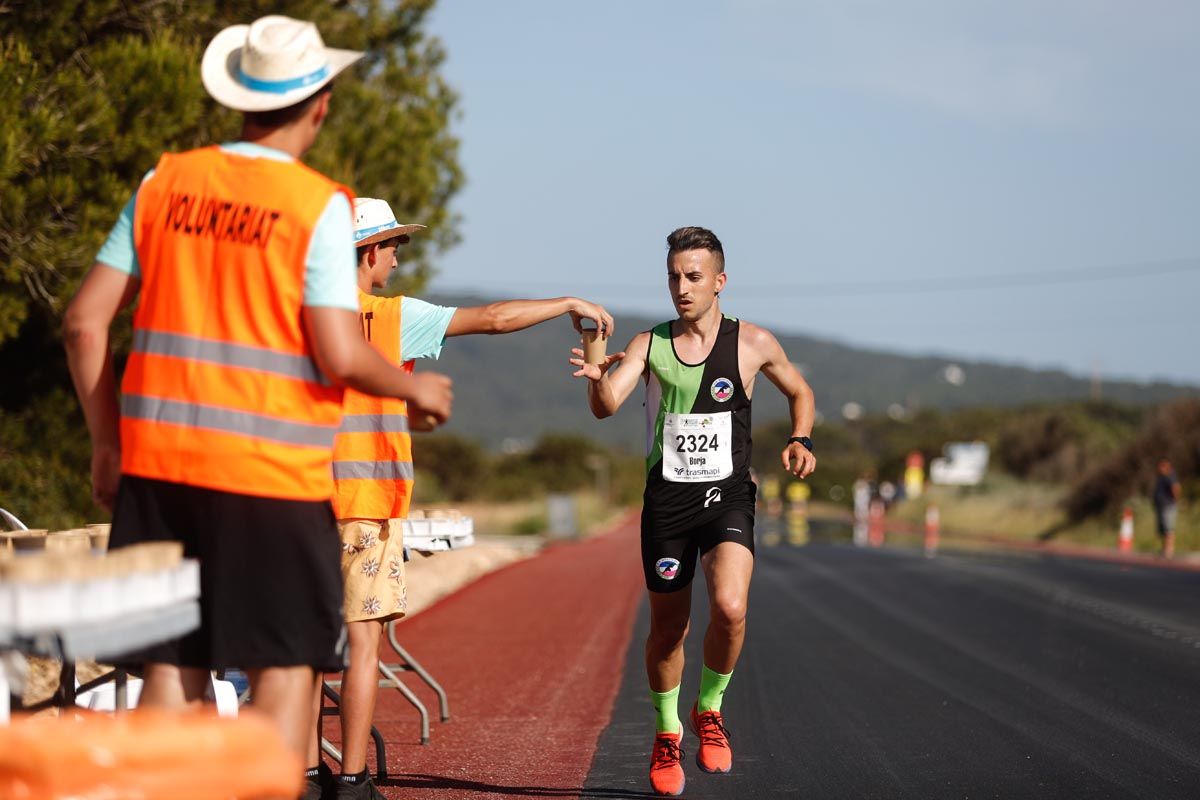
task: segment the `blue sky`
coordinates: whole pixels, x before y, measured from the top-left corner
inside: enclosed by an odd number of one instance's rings
[[[696,224],[712,228],[725,244],[729,284],[722,296],[724,311],[773,328],[907,353],[935,353],[1144,379],[1163,378],[1200,383],[1200,359],[1193,354],[1200,322],[1200,4],[1185,2],[887,2],[754,0],[602,3],[440,0],[429,26],[450,53],[444,74],[461,94],[461,157],[469,184],[455,201],[465,241],[440,258],[432,291],[473,291],[490,297],[582,295],[614,309],[672,316],[665,285],[665,236],[676,226]]]

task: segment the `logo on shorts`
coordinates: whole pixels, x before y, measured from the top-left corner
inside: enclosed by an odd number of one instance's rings
[[[720,488],[715,486],[709,488],[706,493],[706,497],[703,508],[708,508],[712,503],[722,501],[721,492]]]
[[[734,384],[729,378],[719,377],[711,384],[710,391],[711,395],[717,402],[726,402],[734,395]]]
[[[666,580],[672,580],[677,576],[680,564],[679,560],[672,558],[666,557],[658,560],[655,564],[656,573],[662,578]]]

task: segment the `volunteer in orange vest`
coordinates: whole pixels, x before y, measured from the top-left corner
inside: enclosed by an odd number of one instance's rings
[[[401,519],[407,516],[413,488],[412,445],[409,433],[409,410],[403,402],[346,391],[343,420],[334,444],[334,507],[341,533],[345,603],[344,610],[349,629],[350,661],[343,677],[341,703],[343,773],[335,786],[339,798],[382,798],[366,770],[366,755],[378,686],[379,645],[385,623],[404,615],[406,608]],[[414,359],[439,357],[445,337],[514,332],[568,313],[577,330],[582,319],[589,319],[611,333],[613,318],[600,306],[574,297],[539,300],[514,300],[467,308],[444,307],[409,297],[381,297],[370,294],[372,287],[383,289],[397,264],[396,251],[420,225],[398,223],[388,203],[379,199],[359,198],[353,201],[362,335],[390,361],[411,371]],[[315,725],[309,747],[310,775],[314,775],[320,758]],[[306,797],[319,798],[324,775],[312,779]],[[320,708],[319,686],[313,707]]]
[[[248,671],[255,705],[277,722],[291,748],[303,755],[312,718],[310,699],[317,671],[342,668],[344,633],[331,469],[333,440],[341,419],[343,387],[411,401],[425,416],[446,420],[451,402],[449,379],[431,373],[416,377],[398,369],[365,344],[359,332],[350,191],[298,162],[313,143],[328,112],[331,80],[362,54],[325,47],[313,24],[274,15],[220,31],[204,53],[201,71],[206,90],[217,102],[244,115],[241,141],[163,156],[129,201],[66,313],[64,333],[72,375],[87,421],[93,448],[92,479],[96,500],[113,511],[112,548],[152,539],[182,541],[186,556],[199,559],[201,572],[200,629],[131,658],[145,663],[141,705],[180,708],[201,702],[212,669],[240,666]],[[108,330],[118,311],[137,300],[132,347],[118,402]]]

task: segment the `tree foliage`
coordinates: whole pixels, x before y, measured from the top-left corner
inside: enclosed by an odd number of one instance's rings
[[[199,77],[200,57],[207,42],[220,28],[277,12],[316,21],[328,45],[365,50],[368,56],[338,80],[331,115],[307,162],[365,195],[384,197],[404,219],[423,222],[431,228],[400,253],[407,261],[407,288],[419,288],[429,276],[431,255],[456,241],[456,223],[448,203],[462,183],[456,140],[449,129],[458,98],[438,73],[446,55],[440,43],[424,34],[423,25],[434,0],[328,2],[184,2],[180,0],[69,0],[0,5],[0,131],[0,343],[12,338],[37,305],[51,313],[60,309],[87,268],[124,202],[162,151],[175,151],[236,137],[240,116],[217,106],[204,92]]]
[[[405,267],[395,289],[418,290],[430,276],[433,256],[457,241],[457,222],[449,203],[463,182],[452,126],[458,98],[440,74],[446,51],[423,28],[435,0],[240,0],[0,0],[0,414],[34,413],[44,393],[70,387],[58,334],[59,317],[128,198],[161,154],[237,138],[241,116],[218,106],[203,90],[198,70],[204,47],[217,30],[271,13],[315,21],[328,45],[366,51],[368,56],[337,79],[329,118],[306,162],[364,195],[386,198],[401,219],[430,226],[399,253]],[[0,475],[0,498],[25,485]],[[119,350],[128,337],[115,338]],[[86,481],[86,462],[78,475]]]
[[[1075,484],[1062,503],[1071,521],[1078,521],[1099,513],[1115,510],[1138,494],[1152,495],[1158,462],[1162,459],[1169,459],[1185,487],[1194,492],[1196,476],[1200,474],[1200,399],[1178,401],[1163,406],[1151,415],[1139,431],[1105,460],[1087,471]]]

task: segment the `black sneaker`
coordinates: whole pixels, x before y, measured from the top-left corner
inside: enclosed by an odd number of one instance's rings
[[[302,800],[334,800],[336,793],[335,783],[336,779],[331,769],[330,769],[323,760],[319,763],[317,776],[306,779]]]
[[[341,780],[336,781],[336,800],[387,800],[377,787],[369,776],[364,782],[350,783]]]

